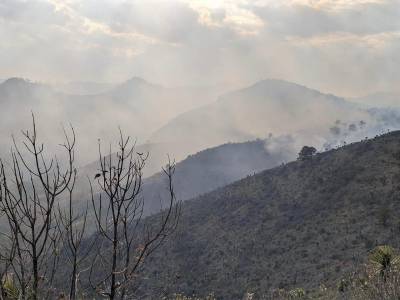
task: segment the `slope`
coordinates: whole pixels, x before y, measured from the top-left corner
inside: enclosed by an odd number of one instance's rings
[[[230,143],[207,149],[191,155],[176,164],[176,168],[173,180],[177,198],[183,201],[208,192],[265,169],[271,168],[290,160],[295,154],[289,151],[285,151],[273,149],[270,146],[276,142],[276,138],[271,138],[264,140],[257,140],[240,143]],[[144,178],[142,196],[145,200],[145,215],[153,214],[158,212],[160,208],[160,200],[163,201],[166,195],[165,191],[167,184],[165,175],[159,169],[156,173],[150,177]],[[98,163],[93,163],[80,169],[79,173],[82,178],[87,176],[91,177],[98,172]],[[85,182],[78,182],[76,189],[80,196],[84,198],[88,191]],[[143,152],[144,148],[141,146],[136,149],[139,152]],[[165,162],[167,162],[167,158],[164,153],[162,156]],[[150,157],[154,157],[153,151]]]
[[[157,143],[170,142],[174,141],[181,152],[193,153],[202,149],[224,143],[228,141],[236,142],[259,138],[266,138],[271,132],[274,136],[289,135],[305,137],[305,143],[318,143],[320,147],[329,137],[329,128],[338,120],[345,122],[357,122],[363,121],[370,123],[371,117],[369,113],[355,104],[348,102],[341,98],[326,94],[289,82],[278,80],[264,80],[244,89],[223,95],[215,102],[197,109],[184,113],[178,116],[151,136],[150,142]]]
[[[186,200],[208,192],[265,169],[274,167],[288,160],[292,157],[293,153],[287,153],[283,151],[271,151],[268,146],[274,141],[272,139],[250,141],[242,143],[231,143],[204,150],[188,157],[182,161],[176,164],[176,170],[173,178],[174,188],[176,192],[176,197],[180,200]],[[156,213],[160,207],[160,202],[166,194],[165,191],[167,182],[163,172],[154,175],[144,180],[143,191],[143,196],[146,201],[145,206],[146,214]]]
[[[303,287],[307,289],[316,289],[322,284],[334,287],[339,279],[363,261],[368,251],[378,244],[400,245],[398,216],[400,212],[400,205],[398,198],[400,187],[400,132],[394,132],[374,139],[356,143],[317,155],[310,160],[292,162],[241,180],[235,183],[184,203],[179,231],[149,263],[142,285],[142,297],[149,298],[156,295],[180,292],[187,294],[205,295],[213,291],[218,299],[240,299],[246,291],[255,292],[258,297],[273,288]]]

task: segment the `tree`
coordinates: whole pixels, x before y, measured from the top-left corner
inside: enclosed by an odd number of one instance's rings
[[[17,280],[20,292],[20,299],[34,299],[43,298],[48,295],[39,295],[39,285],[48,287],[52,285],[59,256],[59,251],[61,236],[58,226],[56,210],[58,201],[67,189],[72,189],[76,176],[76,171],[74,164],[75,133],[72,127],[70,137],[64,129],[65,140],[62,146],[66,155],[66,162],[62,165],[56,156],[47,160],[44,145],[38,141],[35,118],[32,113],[32,131],[23,131],[24,143],[24,150],[20,149],[13,137],[14,145],[11,151],[11,166],[9,171],[1,159],[0,164],[0,207],[8,222],[10,239],[9,248],[13,254],[9,262]],[[46,289],[48,294],[50,289]]]
[[[130,299],[134,292],[137,275],[147,259],[165,240],[176,228],[180,214],[180,202],[176,201],[172,180],[176,165],[170,161],[163,170],[167,178],[168,198],[165,209],[156,216],[150,218],[142,219],[144,200],[141,196],[143,171],[148,155],[135,152],[135,145],[130,143],[130,138],[124,138],[121,130],[117,153],[103,156],[99,142],[99,155],[100,173],[95,175],[100,193],[95,193],[91,181],[89,181],[93,211],[88,211],[88,201],[85,209],[77,213],[74,208],[73,199],[73,192],[77,178],[77,172],[74,165],[75,157],[75,133],[72,125],[70,134],[64,129],[65,142],[61,145],[66,158],[63,162],[46,154],[44,145],[38,140],[35,118],[32,114],[32,131],[23,131],[24,147],[19,147],[14,137],[10,164],[0,159],[0,214],[2,228],[9,227],[0,234],[0,298],[13,299],[37,299],[54,298],[57,293],[54,282],[65,274],[65,269],[70,272],[69,281],[63,280],[61,290],[68,286],[69,299],[77,299],[79,275],[85,270],[89,272],[89,283],[98,293],[111,299]],[[90,215],[97,228],[97,233],[89,238],[85,237],[86,225]],[[60,261],[68,263],[60,269]],[[86,269],[80,269],[84,263]]]
[[[315,148],[311,146],[303,146],[303,147],[299,153],[298,156],[298,160],[304,161],[305,160],[311,159],[316,153],[317,152],[316,148]]]
[[[0,256],[0,292],[1,294],[0,299],[13,299],[10,295],[11,291],[11,287],[16,287],[13,283],[13,277],[9,276],[9,272],[11,268],[11,263],[15,256],[16,245],[14,241],[13,236],[10,232],[5,233],[1,233]],[[13,291],[18,291],[17,289],[13,289]],[[4,212],[3,214],[1,217],[4,217]]]
[[[175,165],[170,160],[163,170],[168,179],[168,202],[165,209],[159,214],[150,218],[142,219],[144,200],[141,196],[143,171],[148,155],[135,152],[135,144],[130,142],[130,137],[125,138],[120,130],[118,150],[115,154],[111,154],[111,145],[108,155],[104,157],[99,141],[99,159],[100,171],[95,176],[100,192],[95,194],[91,183],[91,196],[96,223],[98,239],[96,243],[97,252],[92,256],[89,278],[90,284],[97,293],[110,299],[131,299],[135,289],[136,279],[139,271],[145,263],[147,257],[155,251],[176,228],[180,214],[180,203],[176,200],[172,182],[172,178],[175,170]]]
[[[58,207],[58,212],[59,216],[58,221],[59,222],[58,226],[63,243],[64,253],[68,263],[71,268],[71,272],[69,284],[69,299],[73,300],[77,298],[78,286],[78,282],[80,271],[79,267],[81,264],[87,257],[93,246],[93,242],[86,247],[86,249],[82,249],[82,245],[86,228],[88,215],[88,203],[86,200],[86,208],[80,213],[76,214],[73,205],[73,190],[75,186],[75,177],[74,180],[68,188],[68,203],[66,208]]]

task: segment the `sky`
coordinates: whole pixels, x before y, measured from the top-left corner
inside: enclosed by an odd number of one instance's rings
[[[120,82],[134,76],[142,77],[149,81],[169,86],[190,85],[194,86],[232,84],[245,85],[267,78],[277,78],[295,82],[323,91],[345,96],[356,96],[378,91],[397,91],[400,70],[400,0],[180,0],[142,0],[138,1],[106,0],[0,0],[0,78],[21,77],[43,82],[91,81],[102,82]]]

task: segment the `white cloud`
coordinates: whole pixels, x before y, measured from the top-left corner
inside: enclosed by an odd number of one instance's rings
[[[276,77],[296,81],[317,88],[346,93],[359,93],[364,85],[371,89],[385,88],[389,89],[396,84],[395,76],[400,66],[395,54],[399,43],[400,21],[400,2],[396,0],[284,0],[157,0],[135,1],[113,0],[43,0],[27,1],[3,0],[0,4],[0,77],[19,76],[45,80],[64,80],[121,81],[133,75],[143,76],[150,80],[167,84],[209,84],[226,81],[250,82],[267,77]],[[365,70],[376,75],[366,78]]]
[[[257,34],[259,30],[263,27],[264,23],[259,17],[245,7],[248,3],[248,1],[234,1],[230,0],[226,1],[218,0],[192,1],[186,0],[186,3],[198,13],[200,23],[209,26],[221,27],[226,26],[230,27],[240,34]]]

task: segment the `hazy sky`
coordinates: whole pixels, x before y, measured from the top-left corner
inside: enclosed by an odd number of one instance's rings
[[[0,78],[18,76],[40,81],[93,81],[118,82],[133,76],[141,76],[150,81],[168,85],[205,85],[231,82],[247,84],[265,78],[279,78],[297,82],[316,88],[341,95],[352,94],[363,94],[371,91],[396,89],[400,76],[400,0],[260,0],[181,0],[142,0],[138,1],[106,0],[48,0],[38,1],[0,0]]]

